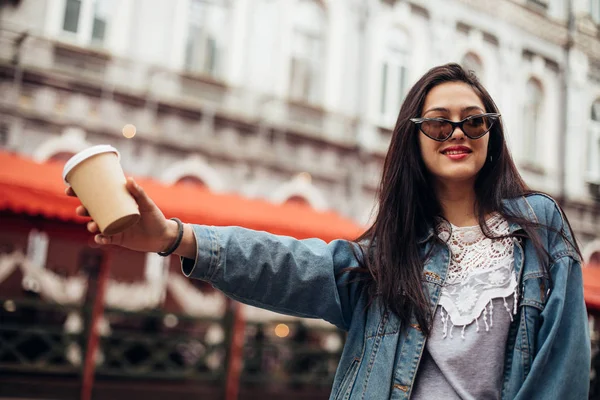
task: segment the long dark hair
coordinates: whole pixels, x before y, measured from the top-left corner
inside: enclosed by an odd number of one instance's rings
[[[404,327],[408,326],[413,315],[425,334],[429,334],[431,317],[429,302],[422,288],[423,260],[419,250],[419,240],[436,226],[442,214],[442,208],[434,190],[432,179],[422,159],[418,141],[418,130],[409,118],[420,117],[426,96],[433,87],[446,82],[463,82],[468,84],[479,97],[488,113],[499,113],[498,109],[490,95],[473,74],[467,72],[459,64],[448,64],[431,69],[411,88],[400,110],[385,160],[379,190],[377,215],[371,227],[355,241],[361,245],[360,265],[359,271],[366,272],[370,301],[381,299],[385,307],[398,315]],[[476,177],[475,186],[476,200],[475,211],[482,230],[489,238],[491,234],[485,222],[485,216],[496,211],[510,222],[516,222],[523,228],[523,232],[514,233],[531,239],[542,262],[548,265],[548,254],[536,232],[539,225],[519,215],[515,215],[504,209],[502,201],[532,193],[520,175],[506,145],[502,122],[498,120],[491,128],[486,162]],[[579,251],[573,240],[573,246]]]

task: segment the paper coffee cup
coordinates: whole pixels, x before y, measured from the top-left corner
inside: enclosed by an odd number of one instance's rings
[[[63,172],[63,179],[66,184],[70,185],[77,196],[92,218],[98,225],[101,232],[106,235],[113,235],[123,231],[135,224],[140,218],[139,210],[135,200],[126,188],[126,179],[119,161],[120,157],[119,152],[113,147],[109,145],[98,145],[79,152],[66,162]]]

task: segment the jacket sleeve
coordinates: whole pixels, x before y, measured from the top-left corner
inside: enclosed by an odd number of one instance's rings
[[[359,266],[351,246],[357,246],[345,240],[335,240],[328,244],[318,239],[301,240],[237,227],[215,227],[192,225],[197,244],[196,260],[182,258],[182,271],[186,276],[207,281],[228,296],[243,303],[280,313],[302,317],[323,319],[344,330],[348,330],[354,308],[358,300],[359,285],[344,268]]]
[[[551,271],[553,279],[553,289],[541,314],[541,323],[536,339],[536,352],[529,373],[517,395],[517,399],[571,399],[578,400],[588,399],[590,379],[591,347],[586,307],[584,302],[581,264],[577,257],[566,255],[552,262]]]

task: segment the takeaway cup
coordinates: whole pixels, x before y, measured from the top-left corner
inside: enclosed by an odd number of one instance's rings
[[[126,188],[126,179],[120,163],[120,154],[115,148],[109,145],[97,145],[81,151],[68,160],[63,170],[63,179],[66,184],[71,186],[73,190],[93,219],[98,225],[101,232],[106,235],[113,235],[123,231],[136,223],[141,216],[136,202]]]

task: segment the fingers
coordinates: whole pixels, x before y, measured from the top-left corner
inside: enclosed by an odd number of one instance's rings
[[[106,235],[102,234],[97,223],[92,220],[87,223],[87,230],[91,233],[95,234],[94,240],[97,244],[101,244],[103,245],[108,244],[121,245],[123,240],[123,236],[121,233],[113,235]]]
[[[90,216],[89,213],[86,208],[80,205],[76,209],[76,214],[83,217],[88,217]]]
[[[77,215],[84,217],[90,217],[90,215],[86,208],[81,205],[77,207],[75,211]],[[73,187],[69,187],[65,189],[65,194],[68,196],[73,197],[77,197],[75,193],[72,188]]]
[[[99,233],[94,236],[94,242],[100,245],[111,245],[122,246],[123,240],[123,236],[122,234],[110,235],[104,235],[100,233]]]
[[[67,196],[76,197],[76,195],[73,189],[69,185],[69,187],[65,189],[65,193]]]
[[[94,221],[89,221],[87,224],[87,228],[90,233],[99,233],[100,231],[100,230],[96,222]]]
[[[126,186],[129,191],[132,195],[138,204],[140,210],[148,210],[156,207],[154,203],[147,195],[141,186],[138,185],[133,178],[129,177],[127,180]]]
[[[112,236],[106,236],[101,234],[97,234],[94,238],[95,243],[102,245],[108,245],[112,243]]]

